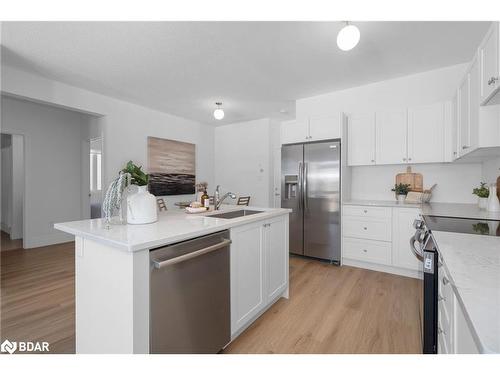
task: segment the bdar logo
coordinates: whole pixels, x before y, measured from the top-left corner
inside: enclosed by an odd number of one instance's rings
[[[0,346],[1,353],[2,352],[7,352],[11,354],[12,354],[16,351],[17,347],[17,343],[15,342],[10,342],[9,340],[5,340]]]

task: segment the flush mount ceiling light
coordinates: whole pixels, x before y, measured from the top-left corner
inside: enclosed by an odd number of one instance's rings
[[[222,102],[216,102],[217,108],[214,110],[213,115],[216,120],[221,120],[223,119],[225,114],[224,113],[223,109],[221,108],[222,104]]]
[[[353,49],[358,43],[360,39],[360,33],[359,29],[355,26],[345,22],[345,26],[340,30],[337,36],[337,45],[341,50],[346,51]]]

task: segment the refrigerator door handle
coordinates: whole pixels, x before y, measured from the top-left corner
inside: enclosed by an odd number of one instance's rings
[[[304,210],[307,210],[308,208],[308,192],[307,185],[308,169],[308,165],[305,161],[304,164],[303,169],[304,167],[303,176],[303,187],[304,193],[303,191],[304,201]]]
[[[299,210],[302,210],[303,190],[303,167],[302,162],[299,162],[298,165],[298,206]]]

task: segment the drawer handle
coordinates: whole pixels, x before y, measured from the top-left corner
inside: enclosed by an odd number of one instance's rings
[[[444,276],[442,280],[442,282],[445,286],[446,285],[449,283],[449,279]]]
[[[363,249],[363,252],[367,253],[367,250],[365,249]]]
[[[364,230],[367,230],[367,227],[363,227]]]
[[[364,209],[364,213],[367,213],[369,211],[365,210]]]

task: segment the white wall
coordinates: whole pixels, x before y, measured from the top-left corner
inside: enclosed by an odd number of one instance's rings
[[[10,94],[85,112],[96,115],[101,116],[99,120],[103,126],[104,140],[103,150],[104,156],[104,179],[106,187],[128,160],[132,160],[138,164],[146,166],[147,162],[147,136],[151,136],[189,142],[196,144],[196,174],[197,181],[208,181],[210,190],[214,189],[214,128],[210,126],[109,97],[52,80],[33,74],[24,72],[9,66],[2,66],[2,91]],[[174,202],[193,198],[193,196],[176,196],[167,198],[167,204],[171,209]]]
[[[271,123],[269,119],[261,119],[252,121],[230,124],[215,128],[215,181],[220,184],[223,192],[230,191],[239,196],[251,195],[250,205],[256,206],[267,207],[271,205],[272,167],[272,160]]]
[[[347,113],[373,111],[380,109],[401,108],[435,103],[442,101],[450,100],[464,74],[468,64],[460,64],[444,68],[362,86],[298,100],[296,104],[296,115],[298,119],[310,117],[333,115],[339,112]],[[482,174],[482,167],[480,163],[468,164],[458,164],[441,163],[416,165],[412,169],[423,174],[425,187],[429,187],[434,183],[438,184],[433,196],[433,201],[448,202],[476,202],[475,198],[471,193],[473,187],[479,184]],[[352,174],[351,199],[394,199],[391,189],[397,173],[404,172],[406,167],[402,165],[396,166],[372,166],[352,167]]]
[[[477,197],[472,194],[472,189],[477,186],[481,180],[481,164],[420,164],[412,166],[412,171],[422,173],[423,177],[424,187],[430,187],[436,182],[437,186],[433,192],[432,202],[477,203]],[[361,166],[352,168],[351,199],[395,200],[394,194],[391,190],[395,182],[395,174],[407,171],[406,167],[401,165],[382,166]]]
[[[497,179],[500,175],[500,157],[496,158],[489,160],[482,163],[482,177],[481,181],[483,181],[489,184],[492,183],[496,183]]]
[[[5,132],[24,136],[25,144],[25,223],[23,244],[25,248],[37,247],[72,240],[72,237],[53,228],[55,222],[78,220],[82,218],[81,197],[83,193],[81,151],[83,136],[82,127],[87,125],[87,116],[76,112],[23,100],[2,96],[1,102],[2,108],[2,127]]]

